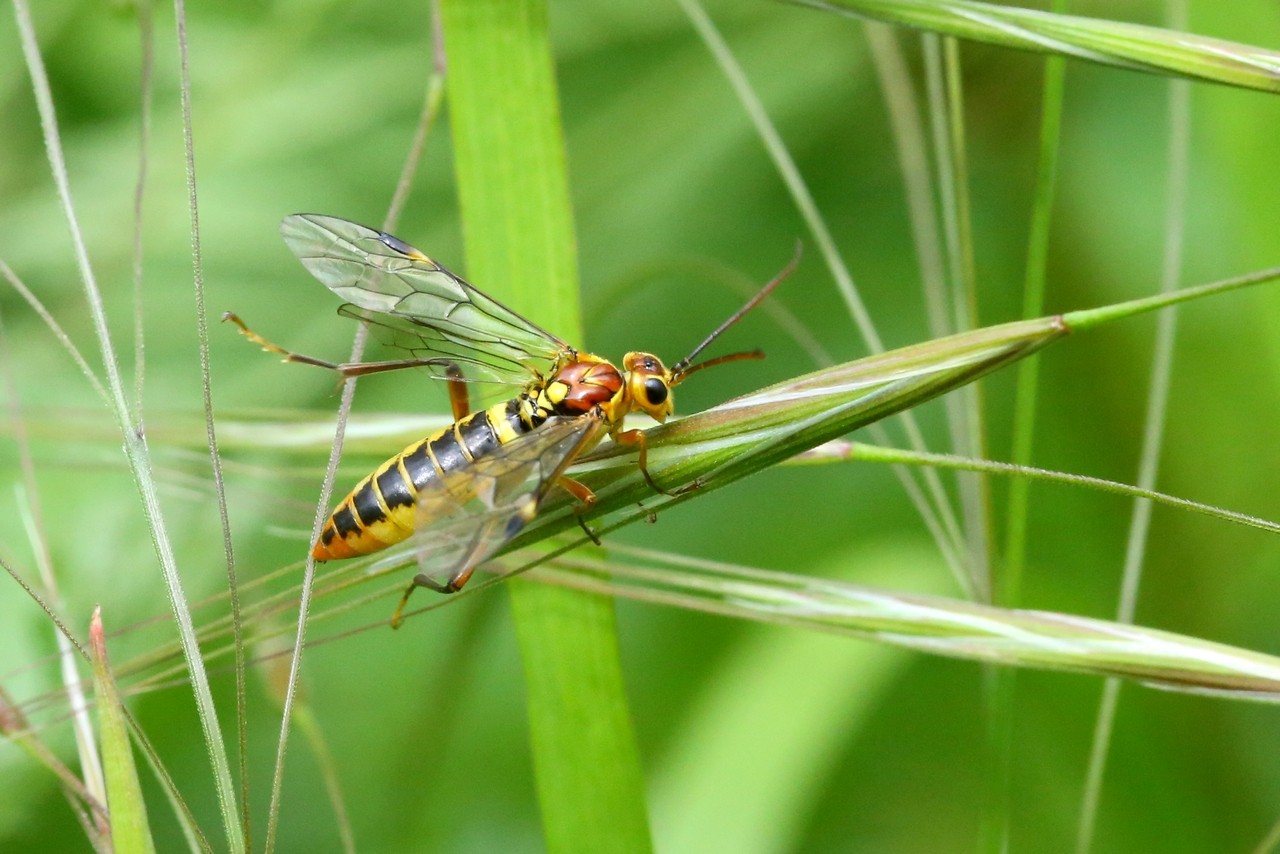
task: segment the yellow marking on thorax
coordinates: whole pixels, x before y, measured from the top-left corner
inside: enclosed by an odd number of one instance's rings
[[[539,396],[540,400],[544,399],[552,406],[560,404],[567,396],[570,390],[569,385],[563,382],[557,381],[549,384],[545,387]]]

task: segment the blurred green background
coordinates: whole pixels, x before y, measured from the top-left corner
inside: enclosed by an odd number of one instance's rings
[[[986,774],[984,672],[976,664],[645,605],[619,603],[625,675],[649,785],[655,842],[661,851],[948,851],[974,847]],[[769,278],[809,234],[724,77],[675,4],[553,2],[552,22],[581,262],[587,348],[612,358],[635,348],[679,358],[741,301],[718,268],[748,284]],[[233,308],[266,335],[304,352],[343,359],[353,328],[277,238],[279,217],[303,210],[380,223],[413,135],[430,63],[427,9],[357,2],[197,3],[188,10],[204,278],[211,315]],[[501,588],[414,621],[396,635],[381,628],[314,649],[305,660],[306,691],[329,741],[360,850],[535,851],[542,848],[527,745],[520,664]],[[897,158],[860,23],[782,4],[714,2],[708,6],[795,157],[889,347],[928,338]],[[107,412],[43,324],[10,288],[0,289],[7,362],[34,444],[40,496],[69,623],[81,632],[99,602],[109,629],[169,612],[145,524]],[[1124,688],[1095,850],[1215,851],[1252,849],[1278,817],[1280,728],[1270,707]],[[714,559],[950,596],[956,592],[920,520],[887,468],[841,464],[769,471],[615,535],[621,541]],[[1049,272],[1050,311],[1088,307],[1155,292],[1160,272],[1168,161],[1167,80],[1073,63],[1068,68],[1062,159]],[[156,100],[144,217],[146,401],[165,505],[188,594],[198,600],[226,587],[203,430],[172,10],[156,14]],[[1280,516],[1275,479],[1280,433],[1280,294],[1272,286],[1183,310],[1159,487],[1176,495],[1274,519]],[[35,9],[78,210],[123,360],[131,362],[131,206],[138,159],[139,39],[135,19],[116,4],[64,2]],[[1280,263],[1280,104],[1263,94],[1195,84],[1183,282],[1199,283]],[[981,322],[1013,320],[1019,312],[1039,121],[1042,57],[966,44],[963,59]],[[1140,624],[1279,653],[1280,547],[1261,533],[1158,508],[1138,612]],[[1043,467],[1134,482],[1155,321],[1148,317],[1071,339],[1044,354],[1035,462]],[[12,17],[0,16],[0,257],[41,297],[95,366],[99,361]],[[1071,848],[1101,682],[1088,677],[1025,673],[1016,682],[1010,850]],[[1114,617],[1130,502],[1085,490],[1033,488],[1026,606],[1103,618]],[[300,556],[325,456],[229,447],[228,496],[240,572],[255,578]],[[219,325],[210,330],[215,412],[228,420],[268,408],[329,415],[338,405],[331,375],[279,364]],[[0,850],[83,850],[86,844],[51,776],[5,741],[0,744]],[[209,834],[221,836],[190,692],[178,689],[141,695],[132,704]],[[815,367],[810,357],[762,313],[736,327],[724,348],[764,347],[770,358],[706,373],[678,391],[677,410],[688,412]],[[446,126],[435,128],[397,234],[464,273]],[[57,686],[48,621],[14,583],[0,593],[0,683],[21,700]],[[311,751],[295,732],[285,780],[280,849],[335,850],[338,836]],[[775,296],[839,360],[866,353],[816,251]],[[1193,31],[1265,46],[1280,45],[1280,12],[1271,2],[1192,3]],[[424,377],[392,376],[360,383],[357,412],[447,412],[444,394]],[[258,839],[264,823],[279,716],[259,684],[251,682],[249,735]],[[0,490],[0,553],[30,579],[36,576],[15,488]],[[987,381],[990,455],[1008,459],[1013,376]],[[1162,4],[1136,2],[1074,4],[1071,11],[1160,24]],[[12,413],[5,412],[0,482],[20,483]],[[158,788],[148,787],[162,851],[181,843]],[[116,660],[170,639],[164,624],[125,635]],[[345,458],[340,490],[400,446]],[[920,412],[934,448],[946,448],[940,405]],[[230,675],[216,681],[228,734],[233,725]],[[46,736],[71,761],[69,728],[57,722]],[[385,619],[391,600],[364,609],[363,620]],[[918,37],[900,33],[909,56],[918,60]]]

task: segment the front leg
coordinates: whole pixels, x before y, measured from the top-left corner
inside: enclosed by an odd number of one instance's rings
[[[470,413],[469,388],[461,368],[456,362],[443,360],[436,360],[444,365],[444,373],[450,400],[453,417],[455,421],[460,421]]]
[[[417,574],[405,590],[393,614],[390,624],[392,629],[398,629],[403,622],[404,618],[403,612],[411,596],[416,588],[423,587],[444,594],[451,594],[459,591],[469,580],[474,570],[475,566],[464,566],[454,572],[446,583],[442,584],[429,577],[424,573]]]
[[[615,442],[621,444],[638,446],[638,464],[640,471],[646,482],[655,492],[670,497],[677,497],[682,491],[673,492],[662,488],[655,481],[650,474],[647,467],[647,440],[645,432],[639,429],[632,429],[615,433],[612,437]]]
[[[573,508],[577,522],[584,532],[593,543],[598,546],[602,545],[601,540],[586,524],[583,515],[595,505],[597,498],[594,492],[582,483],[566,476],[561,475],[557,480],[557,484],[568,492],[579,502]]]

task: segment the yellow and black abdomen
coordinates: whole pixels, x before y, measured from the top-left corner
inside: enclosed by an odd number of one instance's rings
[[[411,445],[385,462],[358,484],[334,510],[313,549],[312,556],[321,561],[348,558],[372,553],[404,540],[424,521],[418,518],[417,498],[419,493],[446,474],[460,471],[476,459],[492,453],[503,444],[533,428],[520,417],[521,397],[469,415],[449,427]]]

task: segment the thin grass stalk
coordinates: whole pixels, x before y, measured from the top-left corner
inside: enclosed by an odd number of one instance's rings
[[[180,580],[151,471],[150,456],[141,426],[131,423],[115,351],[106,320],[105,309],[75,214],[50,88],[26,0],[13,0],[21,44],[33,87],[51,169],[68,226],[89,312],[100,349],[113,411],[157,553],[188,667],[230,850],[237,854],[244,848],[232,818],[238,811],[223,739]]]
[[[872,54],[873,64],[888,115],[906,198],[914,250],[921,274],[921,285],[931,334],[935,337],[946,335],[950,328],[946,316],[945,277],[937,212],[934,206],[931,174],[927,153],[926,133],[921,120],[920,107],[910,73],[894,27],[868,21],[863,28]]]
[[[939,177],[939,193],[947,288],[949,293],[950,318],[946,319],[944,328],[957,332],[972,328],[976,307],[973,295],[973,268],[967,192],[967,163],[964,156],[962,97],[959,87],[959,70],[952,42],[927,34],[922,39],[936,171]],[[958,477],[964,533],[959,539],[964,555],[963,564],[969,587],[978,601],[990,601],[989,561],[984,557],[986,539],[980,531],[987,526],[980,521],[981,491],[974,478],[963,476]],[[966,390],[959,395],[946,399],[945,406],[952,446],[958,452],[981,457],[972,449],[974,412],[979,400]]]
[[[264,850],[268,852],[274,851],[278,828],[285,759],[292,720],[293,703],[300,676],[302,651],[306,648],[306,635],[316,570],[314,557],[308,551],[303,570],[294,644],[282,710],[280,733],[278,737],[268,815],[267,835]],[[330,503],[338,465],[342,457],[347,418],[355,395],[356,377],[342,379],[342,392],[325,472],[313,519],[309,543],[317,540],[330,511]],[[354,334],[353,342],[348,361],[354,363],[362,359],[369,333],[368,326],[362,323]]]
[[[1190,131],[1190,84],[1186,81],[1170,81],[1168,97],[1169,109],[1170,150],[1166,189],[1165,247],[1159,292],[1166,293],[1176,290],[1181,274],[1186,216]],[[1177,328],[1177,309],[1162,314],[1158,321],[1137,480],[1139,488],[1151,489],[1156,482],[1167,414]],[[1084,854],[1091,850],[1121,685],[1115,679],[1105,683],[1097,715],[1077,829],[1076,852]],[[1152,502],[1139,498],[1133,504],[1117,609],[1118,622],[1133,623],[1150,525]],[[1178,29],[1187,26],[1186,2],[1170,2],[1171,25]]]
[[[140,57],[139,138],[138,162],[133,201],[133,244],[132,248],[134,353],[134,418],[140,421],[142,416],[145,384],[145,338],[143,274],[143,206],[147,184],[153,104],[154,41],[151,0],[139,0],[135,5],[138,24]]]
[[[944,78],[946,86],[946,120],[948,159],[953,165],[955,216],[956,278],[953,283],[957,331],[972,329],[978,324],[978,304],[968,166],[965,144],[964,100],[958,41],[949,38],[943,40]],[[975,587],[983,601],[991,602],[993,585],[991,500],[989,485],[980,472],[960,477],[959,486],[969,564]],[[966,386],[960,393],[947,399],[953,446],[958,452],[976,458],[986,458],[982,386],[980,382]]]
[[[944,210],[943,222],[948,224],[947,237],[951,252],[952,298],[957,332],[974,328],[979,320],[965,124],[963,82],[958,40],[950,36],[940,39],[943,101],[938,112],[944,120],[939,159],[945,161],[953,184],[943,196],[954,204],[954,210]],[[1004,748],[1001,681],[1000,672],[988,667],[983,673],[988,705],[986,761],[989,769],[984,776],[983,801],[978,840],[978,849],[998,854],[1007,848],[1009,816],[1008,787],[1011,773],[1009,752]],[[987,478],[980,473],[959,474],[957,484],[965,529],[966,563],[979,601],[989,604],[994,602],[993,529],[990,487]],[[945,399],[951,443],[956,452],[980,459],[986,458],[982,386],[978,380]]]
[[[437,3],[433,3],[431,40],[433,55],[432,70],[426,82],[424,99],[418,123],[383,223],[383,230],[391,231],[408,199],[427,139],[443,104],[445,64]],[[299,683],[302,651],[308,646],[305,640],[316,570],[314,557],[308,555],[305,561],[296,632],[288,674],[281,699],[282,717],[274,770],[268,818],[267,851],[273,850],[278,826],[284,767],[289,734],[294,718],[294,698]],[[309,542],[316,542],[328,517],[333,486],[344,448],[357,379],[351,376],[342,380],[342,394],[320,495],[317,501]],[[328,787],[344,842],[349,841],[350,830],[340,798],[336,784]],[[348,363],[361,361],[368,338],[368,325],[362,323],[355,333]],[[307,712],[310,727],[319,726]]]
[[[722,70],[757,132],[809,229],[835,281],[836,286],[859,332],[872,352],[882,352],[885,348],[874,322],[843,259],[828,227],[794,160],[747,78],[744,71],[699,0],[678,0],[679,5]]]
[[[1013,48],[1077,58],[1107,66],[1168,76],[1175,76],[1271,92],[1280,92],[1280,53],[1258,47],[1161,28],[963,0],[787,0],[792,3],[849,16],[863,17],[951,36]]]
[[[722,70],[751,121],[819,249],[856,326],[872,353],[884,352],[883,343],[845,263],[807,185],[781,137],[729,47],[698,0],[680,0],[681,6]],[[923,488],[908,483],[912,475],[903,470],[895,470],[957,578],[965,585],[962,563],[958,556],[963,547],[963,536],[945,491],[934,473],[926,469],[922,474]],[[909,413],[904,413],[902,421],[911,445],[923,451],[926,446],[916,421]],[[888,435],[879,424],[872,427],[877,440],[888,443]],[[920,497],[922,492],[928,495],[931,504]]]
[[[0,259],[0,273],[31,308],[50,331],[59,344],[67,353],[105,406],[110,410],[111,402],[109,394],[81,352],[40,299],[25,284],[4,261]]]
[[[1049,243],[1058,166],[1065,85],[1065,59],[1056,55],[1045,59],[1042,89],[1038,160],[1031,215],[1023,289],[1023,318],[1035,317],[1044,313]],[[988,849],[1000,841],[1007,842],[1014,759],[1014,747],[1016,670],[1002,670],[994,674],[992,736],[998,780],[993,783],[1003,819],[997,832],[988,837]],[[1012,607],[1020,605],[1022,578],[1025,562],[1030,478],[1015,477],[1010,485],[1006,499],[1004,552],[998,565],[1001,569],[992,592],[994,603]],[[1040,358],[1034,354],[1018,366],[1014,404],[1012,462],[1021,467],[1030,466],[1036,422],[1036,405]],[[1054,0],[1050,10],[1060,14],[1066,11],[1066,0]]]
[[[235,660],[235,708],[237,739],[236,754],[239,774],[241,847],[248,851],[252,846],[250,791],[247,732],[248,727],[245,658],[238,577],[226,498],[226,490],[213,412],[208,319],[205,296],[191,98],[190,57],[186,26],[185,0],[174,0],[179,67],[179,87],[183,135],[184,163],[190,221],[192,273],[202,398],[206,437],[225,561]],[[139,417],[141,413],[141,379],[139,374]],[[142,335],[139,324],[136,335]],[[135,226],[140,232],[140,222]]]
[[[384,231],[390,233],[395,231],[403,208],[408,199],[418,167],[421,161],[427,139],[444,103],[446,66],[438,0],[431,0],[431,40],[432,66],[427,78],[423,102],[414,134],[382,226]]]
[[[896,34],[891,27],[868,21],[864,29],[892,128],[892,135],[901,170],[915,252],[921,273],[921,285],[931,332],[936,338],[945,335],[950,328],[946,313],[945,277],[938,217],[934,205],[925,133],[921,120],[919,104]],[[970,587],[959,552],[961,541],[958,526],[937,474],[925,469],[922,488],[910,473],[911,469],[894,465],[892,469],[916,507],[951,571],[966,589]],[[875,424],[872,435],[879,443],[889,444],[887,431]],[[921,437],[911,441],[920,452],[926,450]],[[909,434],[919,435],[912,422],[907,425]],[[937,512],[927,503],[930,497],[936,502]],[[950,526],[944,528],[944,520],[949,520]]]
[[[961,470],[976,471],[1018,479],[1078,486],[1197,513],[1213,518],[1280,535],[1280,523],[1198,502],[1154,490],[1100,478],[1008,463],[959,457],[945,454],[922,454],[918,452],[856,442],[832,441],[804,454],[792,461],[798,464],[819,463],[831,460],[890,463],[906,465],[924,465]]]
[[[1060,152],[1066,64],[1062,57],[1049,57],[1045,63],[1042,90],[1038,163],[1030,223],[1023,291],[1023,318],[1043,315],[1047,275],[1048,252]],[[1022,576],[1025,564],[1027,513],[1030,481],[1018,479],[1010,485],[1005,516],[1006,530],[999,602],[1015,607],[1020,602]],[[1011,461],[1017,465],[1030,466],[1034,441],[1040,357],[1033,356],[1019,365],[1015,391]],[[1055,0],[1051,10],[1061,14],[1067,7],[1066,0]]]
[[[753,620],[863,638],[941,655],[998,664],[1132,679],[1150,687],[1255,702],[1280,703],[1280,658],[1169,632],[1065,614],[1002,608],[942,597],[895,593],[836,580],[808,577],[643,550],[614,547],[618,557],[606,562],[580,556],[559,559],[534,573],[545,582],[605,591],[630,598]]]

